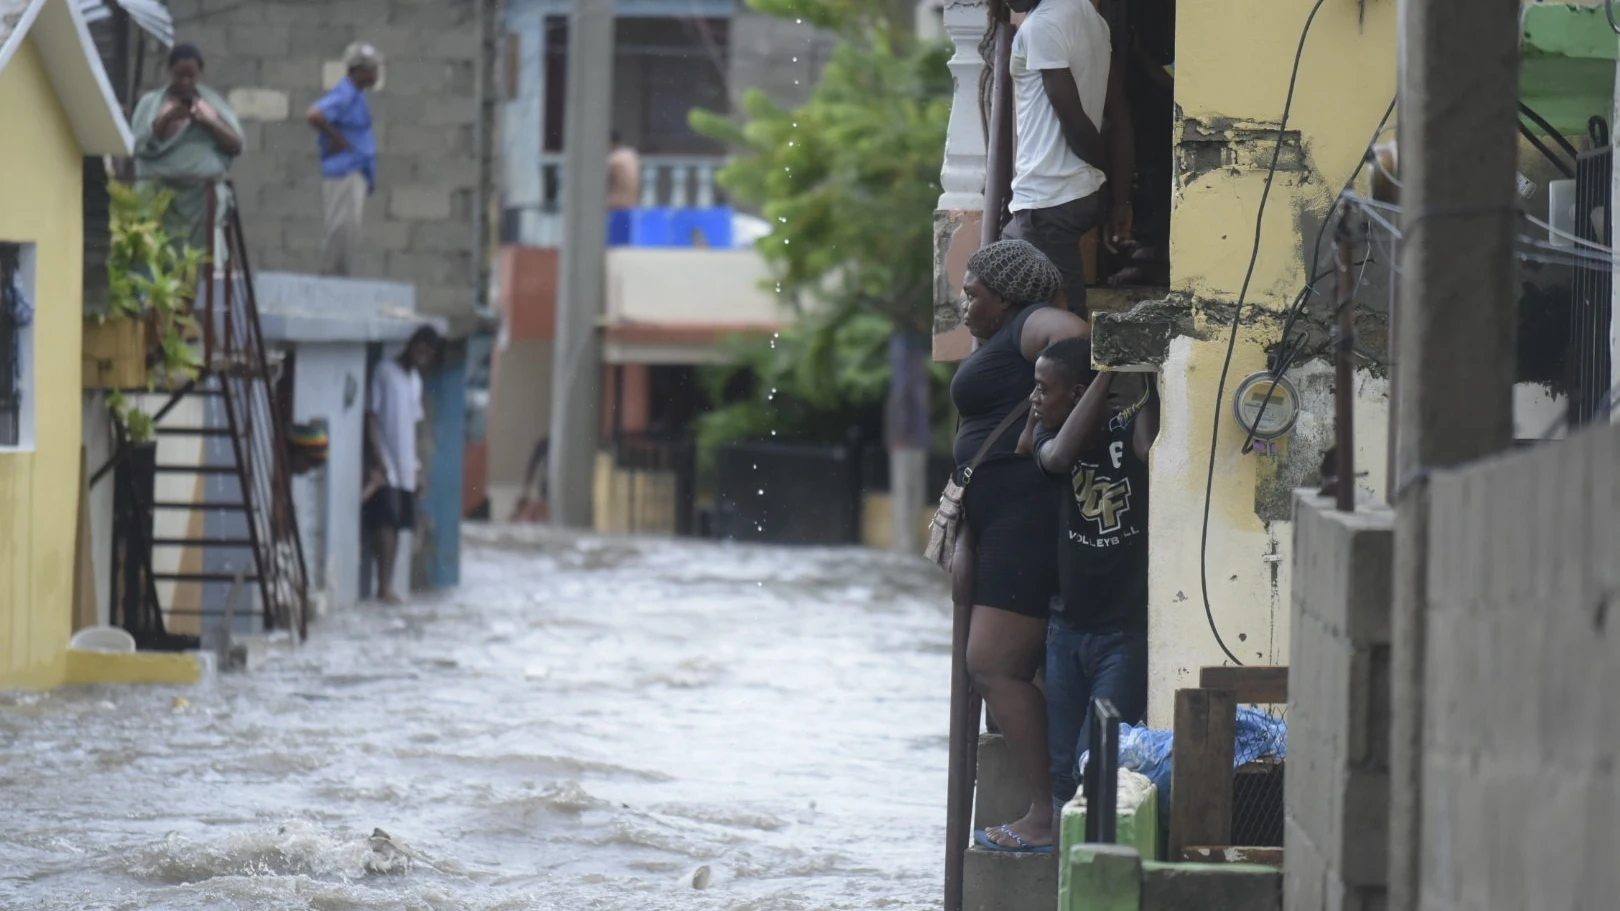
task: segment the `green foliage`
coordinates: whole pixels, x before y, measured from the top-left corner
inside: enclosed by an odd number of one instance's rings
[[[152,416],[139,409],[135,404],[130,402],[122,391],[115,391],[107,397],[107,407],[124,429],[129,441],[133,443],[142,443],[150,441],[155,438],[155,422]]]
[[[148,373],[148,389],[155,388],[159,377],[170,383],[196,378],[203,365],[192,340],[198,328],[193,309],[194,294],[205,257],[204,252],[171,237],[162,225],[173,196],[168,192],[116,183],[109,184],[111,208],[111,238],[108,266],[111,311],[114,316],[144,321],[154,337],[149,340],[157,369]],[[113,393],[107,404],[133,442],[150,441],[154,430],[151,419],[120,393]]]
[[[736,200],[758,205],[774,231],[758,244],[780,292],[800,307],[801,321],[774,342],[738,341],[730,348],[737,365],[710,373],[710,388],[719,391],[742,369],[758,376],[756,395],[703,418],[698,443],[706,461],[721,443],[746,439],[840,441],[853,413],[881,402],[889,382],[888,338],[898,327],[927,333],[931,324],[933,285],[933,223],[952,89],[947,46],[916,42],[898,25],[909,5],[868,0],[748,0],[755,9],[786,18],[800,19],[838,34],[841,40],[806,105],[789,111],[755,90],[744,96],[742,122],[699,109],[689,116],[695,130],[733,146],[739,155],[718,177]]]
[[[713,467],[715,454],[724,444],[750,440],[769,440],[777,442],[840,442],[851,425],[884,400],[890,378],[888,348],[894,325],[886,315],[870,311],[858,312],[844,319],[833,319],[827,311],[810,311],[801,322],[774,337],[735,337],[726,343],[730,364],[705,371],[704,380],[710,401],[723,401],[727,388],[741,376],[754,382],[753,395],[699,417],[696,434],[701,467],[705,474]],[[931,370],[936,387],[950,382],[951,365],[933,364]],[[945,418],[949,407],[936,409],[936,420]],[[945,399],[937,395],[935,400],[943,406]]]

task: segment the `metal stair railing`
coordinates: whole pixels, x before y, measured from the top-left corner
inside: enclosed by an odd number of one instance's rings
[[[209,192],[209,261],[201,295],[205,369],[218,380],[247,514],[247,531],[257,566],[257,581],[268,625],[296,631],[301,640],[307,635],[308,595],[306,564],[291,496],[285,415],[278,409],[260,323],[250,261],[234,192],[229,193],[222,226],[214,224],[218,206],[218,183]],[[223,261],[214,248],[219,239],[224,239]]]

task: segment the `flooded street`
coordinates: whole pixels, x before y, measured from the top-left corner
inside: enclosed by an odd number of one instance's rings
[[[195,688],[114,688],[0,695],[0,908],[101,909],[807,909],[938,908],[944,815],[950,621],[943,575],[926,564],[858,550],[759,549],[702,543],[568,538],[539,528],[469,528],[462,588],[394,610],[368,604],[322,621],[304,649],[253,674],[232,674]],[[376,827],[395,840],[380,853],[367,842]],[[708,888],[692,888],[693,873],[706,865]]]

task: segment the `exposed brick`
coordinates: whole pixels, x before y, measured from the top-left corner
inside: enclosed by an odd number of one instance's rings
[[[238,86],[262,85],[263,61],[255,57],[216,53],[208,57],[205,82],[221,91],[227,91]],[[167,81],[167,75],[159,75],[160,84]]]
[[[478,112],[476,102],[471,98],[450,100],[440,99],[431,99],[424,102],[419,123],[429,126],[450,126],[476,123]]]
[[[209,77],[214,79],[217,62],[216,58],[226,56],[228,51],[227,28],[221,24],[188,24],[180,27],[177,20],[177,38],[179,42],[193,44],[201,51],[205,59]],[[166,58],[155,62],[166,66]]]
[[[263,67],[263,84],[290,92],[318,90],[322,87],[320,63],[310,58],[298,57],[289,59],[266,61]]]
[[[450,128],[395,124],[388,127],[386,140],[389,151],[396,154],[426,158],[445,158],[470,154],[470,149],[461,149],[461,143],[468,138],[467,128]]]
[[[261,151],[263,147],[263,137],[262,124],[244,121],[242,125],[243,155],[249,155]]]
[[[282,224],[282,244],[288,250],[306,253],[323,250],[325,240],[325,227],[323,217],[297,217],[286,219]]]
[[[286,92],[272,89],[254,88],[237,88],[230,91],[227,99],[241,121],[286,121],[290,114],[290,102]]]
[[[227,39],[226,48],[231,55],[249,55],[266,59],[274,59],[288,56],[296,52],[290,41],[290,32],[288,26],[264,23],[233,23],[226,28]]]
[[[409,155],[395,154],[391,146],[382,146],[378,160],[377,170],[379,186],[392,187],[412,184],[417,178],[417,158]]]
[[[470,253],[472,248],[472,232],[467,224],[452,220],[440,222],[416,224],[410,228],[409,239],[409,249],[414,252],[433,254],[445,252]]]
[[[450,218],[452,211],[451,197],[447,191],[431,187],[417,186],[404,186],[391,189],[388,213],[394,218],[429,221]]]
[[[387,265],[390,272],[402,279],[415,282],[420,286],[445,286],[458,284],[471,280],[470,259],[466,254],[453,251],[445,251],[435,255],[424,255],[415,252],[395,253],[388,254]]]
[[[437,60],[399,59],[388,62],[389,89],[402,95],[423,96],[449,89],[453,74],[453,68],[448,62]]]

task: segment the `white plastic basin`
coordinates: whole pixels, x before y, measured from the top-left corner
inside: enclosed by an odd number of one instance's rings
[[[129,633],[120,628],[109,626],[98,626],[84,629],[75,634],[70,641],[70,648],[82,651],[109,653],[133,653],[137,650],[135,641]]]

